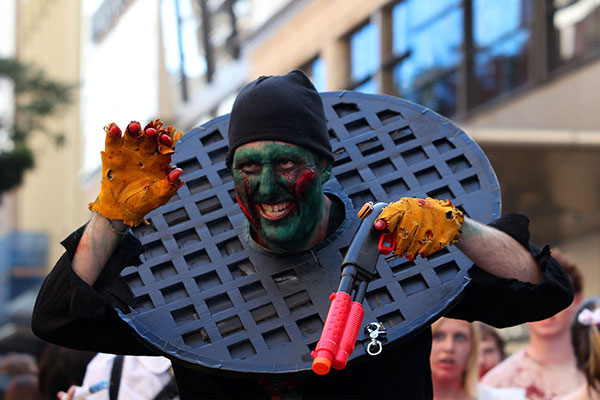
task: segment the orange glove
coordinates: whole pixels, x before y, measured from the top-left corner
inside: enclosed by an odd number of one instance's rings
[[[94,202],[89,204],[90,211],[97,211],[106,218],[123,220],[126,225],[138,226],[147,213],[166,203],[183,183],[179,178],[182,170],[170,166],[174,143],[181,137],[182,131],[176,134],[173,127],[162,128],[163,123],[157,119],[152,121],[142,130],[139,122],[133,121],[129,124],[124,135],[116,124],[110,123],[106,128],[105,151],[101,153],[102,161],[102,178],[100,194]]]
[[[424,258],[450,244],[454,244],[459,238],[461,234],[459,230],[464,219],[462,212],[456,209],[449,200],[442,201],[431,198],[422,199],[412,198],[403,198],[397,202],[389,203],[377,218],[375,224],[382,226],[378,221],[384,220],[388,231],[397,236],[394,254],[402,256],[406,255],[407,260],[412,260],[419,254]]]

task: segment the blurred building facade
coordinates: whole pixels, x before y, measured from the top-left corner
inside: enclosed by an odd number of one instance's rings
[[[326,82],[326,90],[348,89],[399,96],[431,108],[455,121],[480,144],[488,156],[497,174],[502,188],[503,212],[523,212],[532,219],[532,241],[560,247],[583,267],[586,280],[585,295],[591,295],[600,292],[600,189],[600,113],[595,111],[600,85],[600,4],[594,0],[458,0],[436,1],[410,0],[375,0],[367,2],[357,0],[300,1],[285,15],[281,15],[272,33],[250,45],[250,79],[269,74],[279,74],[301,67],[318,82]]]
[[[48,256],[50,260],[56,260],[62,252],[59,242],[70,232],[85,221],[78,175],[80,170],[82,145],[79,121],[79,91],[77,87],[73,93],[73,103],[61,110],[61,112],[47,120],[46,125],[64,133],[64,145],[58,146],[53,138],[42,134],[33,135],[30,141],[30,146],[35,154],[35,168],[26,173],[23,185],[16,190],[12,213],[15,217],[15,229],[21,232],[42,232],[48,235]],[[76,0],[59,0],[50,2],[42,0],[16,1],[16,55],[19,61],[31,64],[43,70],[50,79],[79,86],[80,81],[80,2]]]
[[[54,116],[47,119],[45,124],[54,132],[59,131],[64,133],[64,142],[60,147],[54,137],[40,133],[33,134],[28,144],[34,152],[36,168],[26,172],[22,186],[3,196],[0,205],[0,321],[0,352],[13,351],[37,351],[41,345],[39,339],[34,338],[29,328],[30,315],[37,290],[48,270],[48,260],[57,258],[62,251],[58,242],[72,230],[73,224],[80,224],[83,216],[77,206],[81,200],[78,177],[81,158],[79,123],[78,93],[75,89],[72,104],[63,108]],[[42,71],[51,80],[77,85],[79,81],[79,2],[74,0],[44,1],[35,0],[25,1],[8,0],[1,3],[0,9],[2,16],[2,35],[1,56],[11,57]],[[10,114],[14,111],[12,87],[2,85],[0,96],[3,107],[1,112]]]

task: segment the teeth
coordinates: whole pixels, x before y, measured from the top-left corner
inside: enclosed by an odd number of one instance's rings
[[[290,206],[291,202],[280,202],[282,203],[272,204],[261,203],[261,206],[266,215],[274,216],[279,215],[284,213],[286,209]]]

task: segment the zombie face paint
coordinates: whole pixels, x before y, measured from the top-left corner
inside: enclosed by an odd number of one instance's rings
[[[297,250],[306,249],[319,234],[319,230],[326,211],[326,203],[322,185],[329,175],[329,170],[323,171],[323,166],[317,156],[305,148],[288,143],[271,141],[257,141],[240,146],[235,152],[233,162],[233,174],[238,202],[250,223],[254,239],[265,247],[275,250]]]

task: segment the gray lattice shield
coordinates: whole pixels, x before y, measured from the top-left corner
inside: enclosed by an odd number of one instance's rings
[[[228,116],[219,117],[184,135],[172,160],[182,169],[186,183],[168,203],[149,214],[150,225],[137,228],[134,232],[145,247],[141,266],[124,268],[122,275],[136,296],[137,305],[121,317],[161,353],[193,364],[225,372],[284,373],[310,369],[312,361],[310,354],[319,338],[330,303],[328,297],[337,288],[343,256],[359,223],[356,212],[366,201],[394,201],[404,196],[449,199],[467,215],[487,223],[500,213],[500,195],[497,180],[486,157],[476,144],[452,122],[425,108],[393,97],[346,92],[322,93],[335,160],[332,176],[325,190],[345,206],[346,218],[338,232],[312,251],[285,256],[275,256],[259,250],[246,241],[243,214],[236,203],[232,176],[225,166]],[[388,346],[428,325],[449,307],[468,282],[467,270],[473,264],[453,246],[425,258],[412,261],[380,257],[375,278],[370,282],[364,303],[365,315],[362,325],[379,320],[388,330]],[[366,335],[361,333],[351,360],[358,363],[365,354]]]

